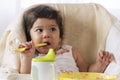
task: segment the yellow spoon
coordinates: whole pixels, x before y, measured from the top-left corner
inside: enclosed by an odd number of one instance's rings
[[[27,49],[25,48],[18,48],[20,49],[15,49],[14,51],[15,53],[19,53],[25,51]],[[47,44],[47,43],[39,43],[34,46],[37,47],[48,45]]]
[[[47,43],[39,43],[34,46],[37,47],[48,45],[47,44]]]
[[[25,51],[26,48],[18,48],[20,49],[15,49],[14,51],[15,53],[19,53]]]

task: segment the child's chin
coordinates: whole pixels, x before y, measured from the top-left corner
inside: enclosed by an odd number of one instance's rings
[[[47,49],[43,49],[42,52],[46,54],[48,53],[49,49],[48,47]]]

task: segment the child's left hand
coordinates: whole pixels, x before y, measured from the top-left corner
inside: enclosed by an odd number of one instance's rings
[[[108,65],[109,65],[111,61],[115,60],[114,56],[112,56],[114,55],[107,51],[100,51],[98,54],[97,60],[95,64],[91,65],[88,71],[90,71],[94,72],[92,71],[97,72],[104,72],[104,71]]]
[[[110,62],[114,60],[114,58],[113,54],[112,54],[107,51],[100,51],[98,57],[98,63],[104,66],[107,66]]]

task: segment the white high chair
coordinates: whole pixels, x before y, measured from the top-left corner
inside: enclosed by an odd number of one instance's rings
[[[115,57],[117,64],[113,62],[114,63],[111,63],[105,71],[105,73],[112,73],[119,74],[120,72],[120,63],[119,65],[120,59],[120,22],[104,8],[101,5],[92,3],[88,3],[84,4],[46,4],[55,8],[61,12],[64,20],[64,24],[65,33],[64,37],[63,44],[67,44],[71,45],[79,50],[82,54],[81,54],[86,62],[89,64],[93,63],[95,60],[97,56],[97,52],[100,50],[107,50],[113,53]],[[0,41],[0,51],[1,67],[5,68],[6,69],[10,69],[10,72],[19,72],[20,62],[19,57],[20,59],[20,54],[13,54],[11,50],[11,48],[16,48],[18,45],[19,41],[21,42],[25,42],[26,40],[22,25],[22,15],[21,13],[18,19],[10,25],[8,27]],[[114,64],[115,65],[117,65],[117,69],[110,71],[111,68],[115,68]]]

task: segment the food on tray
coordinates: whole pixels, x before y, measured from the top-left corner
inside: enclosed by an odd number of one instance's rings
[[[58,80],[116,80],[116,76],[105,74],[101,73],[89,72],[70,72],[68,73],[62,73],[58,75]]]

